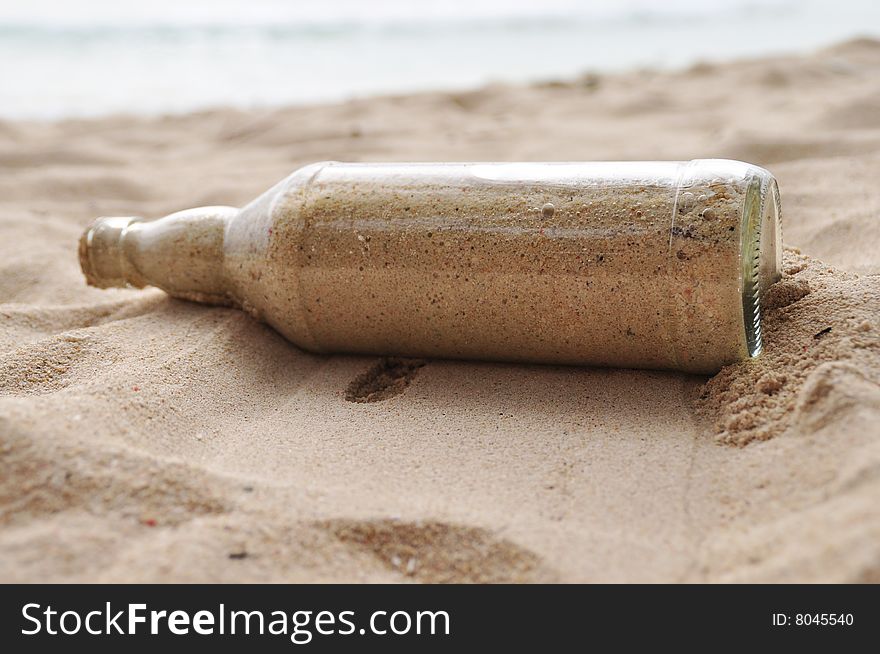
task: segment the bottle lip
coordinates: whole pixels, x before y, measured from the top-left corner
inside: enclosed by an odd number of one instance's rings
[[[78,251],[80,266],[88,284],[99,288],[122,287],[127,285],[124,263],[124,254],[121,246],[126,230],[141,219],[133,216],[123,217],[100,217],[94,220],[80,237]]]

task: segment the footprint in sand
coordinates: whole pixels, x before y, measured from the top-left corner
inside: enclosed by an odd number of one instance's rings
[[[350,402],[363,403],[382,401],[401,394],[417,375],[419,369],[425,365],[427,361],[420,359],[410,359],[387,357],[381,359],[367,370],[353,379],[345,391],[345,399]]]
[[[555,575],[544,564],[537,554],[508,540],[500,538],[483,529],[437,521],[410,522],[387,519],[372,520],[334,520],[316,525],[327,530],[342,542],[355,549],[369,552],[378,558],[383,565],[395,572],[418,581],[434,583],[500,583],[552,581]]]

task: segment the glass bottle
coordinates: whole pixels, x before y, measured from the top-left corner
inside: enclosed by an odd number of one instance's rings
[[[300,169],[245,207],[209,207],[184,211],[151,222],[129,217],[98,218],[80,239],[80,263],[89,283],[98,287],[155,285],[174,296],[201,302],[238,306],[274,327],[297,346],[314,351],[666,369],[713,374],[724,365],[759,354],[761,347],[760,294],[780,276],[781,254],[779,195],[773,175],[758,166],[727,160],[695,160],[687,162],[496,163],[316,163]]]

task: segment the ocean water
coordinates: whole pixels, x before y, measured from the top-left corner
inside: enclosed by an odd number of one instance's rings
[[[587,71],[604,72],[644,67],[673,68],[693,63],[784,52],[801,52],[856,36],[880,36],[880,0],[407,0],[152,0],[143,3],[126,0],[0,0],[0,117],[48,119],[121,113],[172,113],[219,106],[255,107],[326,101],[379,94],[435,89],[466,89],[493,81],[515,82],[567,78]]]

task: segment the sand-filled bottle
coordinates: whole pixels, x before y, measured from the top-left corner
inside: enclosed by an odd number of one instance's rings
[[[127,217],[98,218],[80,240],[80,263],[89,283],[98,287],[155,285],[173,296],[203,302],[238,306],[273,327],[298,346],[316,352],[339,352],[666,369],[712,374],[728,363],[757,355],[761,349],[760,299],[763,289],[779,277],[781,246],[778,190],[773,175],[760,167],[728,160],[696,160],[688,162],[363,164],[328,162],[303,167],[247,206],[196,208],[151,221]]]

